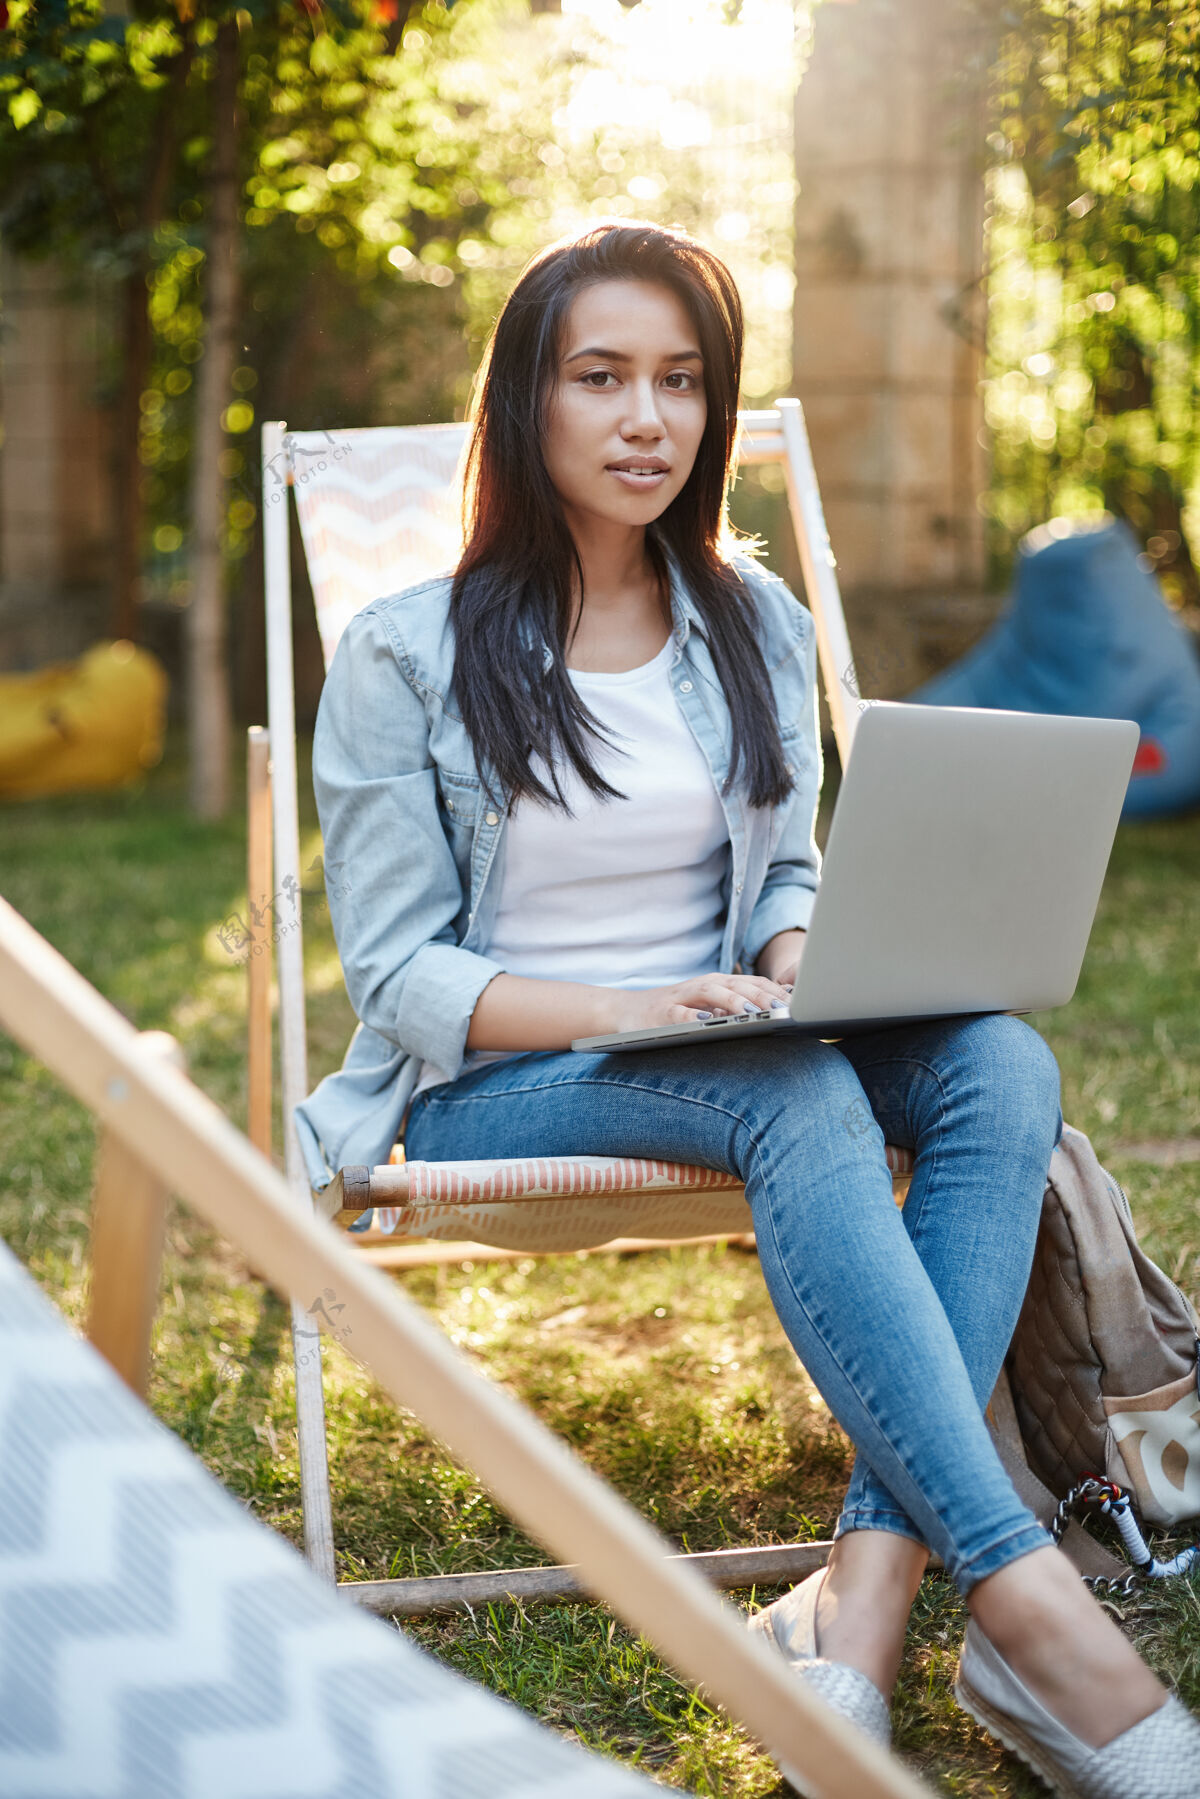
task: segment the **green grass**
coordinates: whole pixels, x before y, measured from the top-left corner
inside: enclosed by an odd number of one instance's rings
[[[412,1270],[402,1284],[490,1374],[521,1397],[677,1543],[691,1549],[829,1535],[849,1468],[848,1446],[794,1357],[767,1302],[754,1257],[729,1249],[675,1250],[633,1257],[569,1257]],[[245,909],[244,819],[205,826],[188,817],[178,745],[138,791],[7,807],[0,815],[0,891],[141,1028],[167,1028],[183,1043],[192,1077],[241,1124],[245,1121],[245,980],[216,935],[224,918]],[[1200,1134],[1200,935],[1196,928],[1200,835],[1197,819],[1121,828],[1078,993],[1069,1007],[1032,1018],[1059,1056],[1065,1111],[1128,1190],[1148,1249],[1193,1294],[1200,1288],[1200,1163],[1158,1168],[1114,1154],[1115,1144]],[[775,1768],[597,1605],[500,1606],[412,1627],[426,1648],[570,1734],[679,1788],[746,1799],[783,1791]],[[286,1307],[251,1275],[242,1256],[179,1208],[172,1213],[151,1399],[155,1410],[251,1509],[295,1541],[301,1537]],[[328,1355],[330,1445],[339,1563],[344,1578],[439,1572],[544,1561],[477,1485],[339,1349]],[[69,1315],[79,1320],[86,1304],[88,1210],[94,1135],[89,1115],[11,1041],[0,1036],[0,1232]],[[946,1795],[1030,1794],[1040,1790],[958,1712],[948,1695],[964,1614],[949,1582],[928,1577],[914,1610],[907,1667],[896,1701],[898,1747]],[[1200,1708],[1200,1583],[1177,1582],[1121,1609],[1143,1651]],[[312,1080],[337,1064],[353,1027],[322,900],[304,901]],[[302,866],[321,848],[310,799],[302,812]],[[837,779],[831,765],[818,836],[823,840]]]

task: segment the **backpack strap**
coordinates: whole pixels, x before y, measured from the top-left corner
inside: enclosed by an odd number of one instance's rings
[[[1055,1496],[1030,1468],[1026,1459],[1007,1372],[1002,1370],[985,1414],[996,1448],[1020,1498],[1049,1530],[1059,1506]],[[1085,1531],[1077,1520],[1072,1519],[1063,1535],[1060,1546],[1085,1579],[1124,1582],[1131,1572],[1130,1566]]]

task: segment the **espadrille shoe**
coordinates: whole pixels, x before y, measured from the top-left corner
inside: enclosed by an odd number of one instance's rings
[[[888,1704],[877,1686],[858,1669],[820,1657],[816,1642],[816,1608],[826,1570],[823,1566],[792,1590],[748,1619],[749,1626],[781,1653],[792,1669],[825,1703],[885,1749],[891,1747],[891,1724]]]
[[[1022,1682],[972,1620],[968,1623],[954,1691],[958,1702],[980,1725],[1035,1771],[1060,1799],[1196,1799],[1200,1792],[1200,1724],[1173,1695],[1156,1711],[1099,1749],[1087,1745],[1056,1720]]]

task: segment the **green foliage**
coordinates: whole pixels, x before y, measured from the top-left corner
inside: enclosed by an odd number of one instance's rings
[[[461,415],[484,338],[517,271],[538,247],[595,216],[627,215],[683,224],[715,239],[740,278],[750,317],[746,391],[750,403],[768,401],[786,386],[790,364],[792,19],[786,0],[648,0],[627,16],[531,14],[528,0],[341,1],[341,11],[261,0],[229,11],[239,20],[242,337],[220,468],[229,483],[224,545],[232,563],[253,550],[258,511],[257,430],[264,418],[285,417],[293,427],[410,422]],[[20,103],[0,120],[0,225],[16,249],[59,257],[121,279],[145,256],[153,357],[141,404],[139,451],[148,517],[143,554],[154,596],[181,606],[188,600],[188,504],[195,366],[203,353],[210,64],[219,9],[194,13],[191,1],[140,3],[129,21],[103,16],[99,0],[13,1],[11,31],[0,39],[0,94]],[[168,129],[176,144],[160,205],[147,220],[147,198]]]
[[[1187,539],[1200,458],[1196,406],[1200,340],[1200,6],[1190,0],[1015,0],[995,10],[1000,41],[994,74],[995,129],[988,141],[996,159],[991,178],[991,343],[987,406],[994,450],[992,509],[995,548],[1003,555],[1021,531],[1058,511],[1110,510],[1127,518],[1141,537],[1173,606],[1194,606],[1198,590]]]
[[[0,52],[0,92],[9,94],[8,116],[0,118],[0,186],[7,195],[0,224],[14,249],[91,269],[117,281],[145,267],[153,350],[150,379],[141,397],[140,457],[150,515],[143,552],[181,603],[187,596],[182,550],[186,540],[194,366],[203,354],[207,225],[204,180],[211,147],[210,96],[214,39],[220,17],[235,18],[239,29],[241,275],[251,323],[225,424],[229,440],[220,472],[237,480],[257,459],[242,450],[256,419],[256,366],[295,331],[315,283],[324,277],[342,286],[347,307],[369,310],[364,284],[397,286],[388,251],[428,236],[418,221],[435,216],[443,245],[487,210],[447,204],[447,165],[426,173],[417,163],[426,136],[429,72],[451,16],[444,5],[426,4],[407,33],[420,53],[407,54],[398,0],[259,1],[196,14],[192,0],[144,7],[129,21],[105,17],[98,0],[37,5],[17,0]],[[231,560],[247,552],[256,515],[253,481],[230,491],[224,543]],[[114,392],[123,374],[115,344],[109,387]],[[471,142],[459,138],[453,155],[469,156]]]
[[[160,94],[169,81],[165,65],[185,52],[184,37],[174,13],[148,24],[104,15],[100,0],[55,0],[49,5],[13,0],[8,31],[0,41],[0,189],[5,197],[0,223],[13,250],[42,255],[53,253],[118,273],[135,248],[138,188],[152,152]]]

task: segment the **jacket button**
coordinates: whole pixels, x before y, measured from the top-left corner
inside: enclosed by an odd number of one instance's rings
[[[692,683],[686,680],[680,683],[679,691],[685,693],[692,691]]]
[[[496,826],[499,822],[497,814],[493,811],[489,811],[485,816],[485,821],[488,826]]]
[[[447,798],[445,802],[448,811],[453,812],[455,808],[453,800]]]
[[[736,885],[736,892],[740,894],[743,890],[743,883],[739,881]]]

